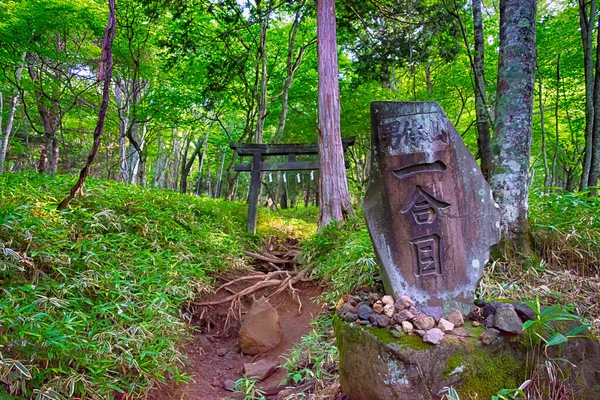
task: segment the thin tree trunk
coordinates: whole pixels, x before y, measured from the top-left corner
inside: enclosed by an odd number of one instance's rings
[[[541,73],[538,65],[538,94],[540,118],[540,123],[542,139],[542,154],[544,170],[544,188],[548,187],[550,175],[549,167],[547,157],[546,133],[545,126],[544,114],[543,95],[543,86]]]
[[[180,150],[181,152],[180,145],[180,140],[176,138],[177,136],[177,129],[173,127],[173,134],[174,138],[173,141],[173,149],[174,157],[173,161],[172,168],[170,183],[170,189],[176,190],[178,186],[179,174]]]
[[[109,0],[109,14],[107,26],[105,32],[102,49],[102,56],[99,68],[98,80],[104,80],[103,90],[103,94],[96,126],[94,133],[94,139],[92,149],[89,155],[85,166],[81,171],[78,180],[71,190],[69,195],[57,206],[59,210],[67,207],[76,194],[81,191],[86,178],[90,174],[91,167],[100,144],[100,139],[102,132],[107,111],[110,92],[111,77],[113,64],[112,49],[116,24],[115,11],[115,0]]]
[[[164,152],[164,146],[162,137],[158,137],[158,150],[157,159],[154,171],[154,175],[153,186],[157,188],[163,188],[165,183],[165,178],[167,162]]]
[[[321,228],[333,221],[341,221],[352,211],[346,175],[340,125],[340,104],[338,74],[338,61],[336,31],[335,0],[317,0],[318,75],[318,140],[320,167],[320,206],[319,227]]]
[[[559,113],[560,81],[560,53],[557,58],[556,71],[556,88],[555,111],[555,145],[553,157],[552,162],[552,169],[551,186],[557,186],[557,170],[556,172],[559,149]]]
[[[484,55],[484,36],[482,15],[481,8],[481,0],[473,0],[474,40],[474,47],[473,68],[475,84],[476,115],[478,135],[477,143],[480,160],[480,166],[485,179],[489,182],[491,174],[492,164],[492,158],[491,139],[488,114],[487,109]]]
[[[518,251],[527,251],[528,184],[532,129],[533,92],[535,73],[536,45],[536,0],[500,0],[500,34],[496,112],[495,147],[499,149],[494,156],[494,173],[492,177],[492,188],[502,213],[501,226],[502,237],[507,245]]]
[[[115,95],[117,103],[119,119],[119,173],[118,180],[124,182],[129,182],[129,169],[127,159],[127,133],[129,120],[127,116],[129,113],[128,101],[125,109],[122,108],[123,96],[119,83],[115,84]]]
[[[590,171],[592,160],[592,152],[593,150],[592,143],[594,112],[594,67],[593,44],[594,23],[596,12],[596,0],[579,0],[580,29],[584,54],[585,93],[586,104],[585,109],[585,118],[586,122],[585,129],[585,145],[584,156],[582,165],[583,169],[581,178],[580,189],[585,189],[588,185]],[[590,6],[588,12],[588,3]]]
[[[215,197],[220,198],[221,197],[222,181],[224,166],[225,157],[225,153],[224,152],[221,156],[221,165],[219,173],[218,183],[217,185]]]
[[[596,195],[598,194],[597,185],[600,178],[600,35],[597,36],[596,55],[596,67],[594,81],[594,103],[593,107],[594,113],[592,136],[592,146],[589,177],[588,182],[588,186],[592,187],[592,194]],[[598,22],[598,32],[600,32],[600,19]]]
[[[4,168],[6,157],[8,150],[8,144],[12,131],[15,116],[19,98],[18,90],[16,88],[11,99],[11,103],[7,120],[3,136],[2,133],[2,129],[1,114],[0,118],[0,174],[4,174]],[[16,72],[15,77],[17,84],[20,80],[22,75],[23,64],[27,53],[23,53],[21,63]],[[0,106],[0,113],[3,107]],[[1,101],[1,92],[0,94],[0,103]]]
[[[183,194],[187,192],[187,173],[186,169],[187,161],[187,157],[191,141],[192,140],[188,138],[186,141],[181,164],[181,175],[180,184],[179,188],[181,193]]]

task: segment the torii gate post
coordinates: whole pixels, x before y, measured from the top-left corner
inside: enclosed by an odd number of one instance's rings
[[[320,165],[319,161],[296,161],[297,155],[313,155],[318,154],[318,146],[316,143],[310,144],[244,144],[231,142],[230,146],[240,157],[247,156],[252,156],[250,164],[235,164],[235,172],[251,172],[251,179],[248,206],[247,231],[255,235],[257,217],[258,203],[261,181],[261,172],[270,171],[318,170],[320,169]],[[288,161],[283,163],[273,163],[271,164],[263,162],[263,158],[267,156],[280,156],[282,155],[287,156]],[[355,137],[349,137],[342,140],[344,152],[355,143]],[[345,166],[348,167],[348,161]]]

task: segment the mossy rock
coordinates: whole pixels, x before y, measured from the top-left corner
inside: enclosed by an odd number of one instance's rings
[[[481,328],[466,327],[458,330],[459,335],[447,335],[440,345],[435,346],[424,343],[420,337],[403,335],[399,338],[394,337],[387,330],[346,323],[336,317],[333,323],[340,355],[340,381],[343,391],[354,400],[425,399],[439,398],[438,392],[444,387],[452,386],[467,398],[476,394],[481,399],[489,399],[501,389],[518,387],[525,379],[525,353],[516,350],[513,345],[500,340],[492,346],[484,346],[476,339],[481,332]]]

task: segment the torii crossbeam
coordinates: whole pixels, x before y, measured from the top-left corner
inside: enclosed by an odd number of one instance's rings
[[[256,227],[258,201],[260,190],[260,173],[266,171],[320,170],[320,165],[319,161],[296,161],[297,155],[313,155],[318,154],[318,146],[316,143],[306,144],[246,144],[230,142],[230,148],[236,151],[239,156],[252,156],[252,161],[248,164],[235,164],[235,171],[242,172],[251,172],[251,178],[248,210],[247,231],[255,235]],[[262,160],[267,156],[287,156],[287,162],[281,163],[267,163]],[[342,140],[343,148],[344,152],[355,143],[355,137],[349,137]],[[348,161],[345,166],[348,167]]]

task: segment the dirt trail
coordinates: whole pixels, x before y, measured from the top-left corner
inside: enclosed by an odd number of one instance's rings
[[[277,347],[264,354],[253,356],[243,355],[240,350],[237,331],[240,323],[235,323],[230,327],[224,326],[229,308],[229,303],[210,308],[210,314],[204,314],[200,320],[192,321],[202,330],[185,349],[189,360],[186,370],[193,380],[186,384],[168,384],[158,387],[150,393],[150,400],[214,400],[243,398],[223,388],[223,381],[235,381],[243,377],[243,364],[263,359],[272,360],[279,359],[282,365],[286,362],[284,358],[304,334],[312,332],[311,322],[321,311],[321,307],[316,301],[323,291],[313,282],[300,282],[294,285],[302,305],[302,311],[299,315],[299,305],[288,289],[270,298],[270,302],[277,310],[280,318],[281,332],[281,341]],[[278,387],[287,376],[287,371],[279,367],[274,374],[258,385],[268,393],[276,393]],[[258,298],[263,295],[267,296],[273,292],[274,288],[267,288],[254,293],[241,301],[242,313],[248,310],[252,302],[252,297]],[[230,295],[224,289],[219,292],[200,299],[204,301],[220,300]],[[229,288],[239,292],[256,282],[238,282]],[[264,266],[257,262],[255,270],[261,270]]]

